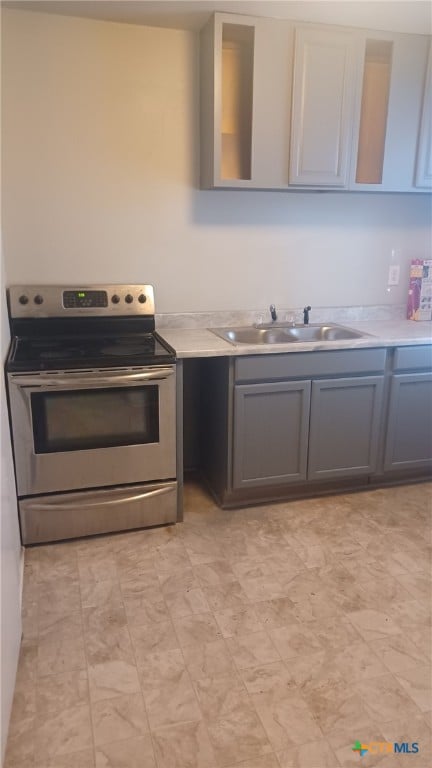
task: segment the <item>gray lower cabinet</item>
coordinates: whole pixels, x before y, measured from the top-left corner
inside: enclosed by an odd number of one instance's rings
[[[305,352],[268,355],[251,355],[205,360],[201,422],[203,434],[201,456],[202,475],[223,507],[232,507],[255,501],[286,498],[378,484],[427,476],[432,460],[432,345],[419,345],[392,349],[378,348]]]
[[[317,380],[312,382],[311,411],[309,442],[308,479],[313,480],[343,477],[372,474],[377,469],[378,445],[383,396],[384,376],[365,376],[367,377],[343,378],[331,380]]]
[[[279,485],[305,480],[307,476],[307,455],[311,381],[296,381],[294,382],[260,383],[235,386],[234,392],[233,488],[238,489],[275,484]]]
[[[432,372],[420,372],[416,373],[396,374],[392,377],[390,395],[384,467],[385,471],[390,471],[422,468],[432,465]]]

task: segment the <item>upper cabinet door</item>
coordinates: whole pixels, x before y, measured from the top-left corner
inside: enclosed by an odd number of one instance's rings
[[[427,36],[420,35],[389,33],[371,31],[361,34],[359,55],[351,164],[350,189],[377,191],[413,191],[417,148],[429,40]]]
[[[422,117],[420,127],[418,148],[415,183],[416,187],[432,189],[432,44],[429,50],[428,65],[424,93]]]
[[[346,187],[348,183],[349,160],[355,80],[354,67],[355,39],[353,33],[338,30],[297,27],[295,35],[295,47],[290,164],[289,180],[291,185],[335,187]]]
[[[201,96],[200,100],[201,122],[201,187],[206,189],[217,188],[244,188],[279,189],[288,187],[289,140],[293,43],[293,29],[289,22],[231,14],[216,13],[201,32]]]

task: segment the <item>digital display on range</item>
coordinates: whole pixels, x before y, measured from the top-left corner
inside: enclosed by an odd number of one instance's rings
[[[91,290],[87,291],[83,290],[74,291],[68,290],[63,292],[63,304],[64,308],[91,308],[108,307],[108,297],[106,291]]]

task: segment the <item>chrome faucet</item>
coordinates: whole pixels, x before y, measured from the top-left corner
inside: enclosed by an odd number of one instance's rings
[[[271,316],[272,322],[274,322],[278,319],[277,318],[276,308],[274,304],[271,304],[269,308]]]
[[[305,325],[309,324],[309,313],[311,310],[311,305],[310,307],[309,305],[304,308],[303,313],[304,320],[303,321]]]

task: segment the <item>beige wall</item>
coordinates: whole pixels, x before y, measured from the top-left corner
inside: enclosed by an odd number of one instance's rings
[[[429,196],[344,193],[215,192],[198,190],[198,42],[195,33],[38,14],[16,10],[3,10],[3,228],[8,282],[153,282],[159,312],[231,309],[258,309],[273,302],[281,306],[398,303],[406,300],[409,259],[430,255],[430,200]],[[401,268],[401,285],[388,293],[386,289],[392,249]]]
[[[19,528],[13,464],[4,378],[2,374],[0,382],[1,438],[0,525],[0,612],[1,634],[0,645],[1,649],[0,676],[1,703],[0,734],[0,765],[4,756],[13,697],[21,638],[21,573],[23,565]],[[3,259],[1,256],[0,277],[1,298],[0,303],[1,358],[3,364],[7,354],[10,340],[7,316],[4,286]]]

